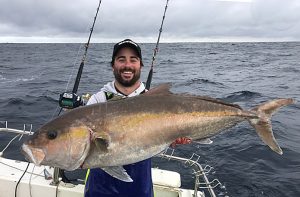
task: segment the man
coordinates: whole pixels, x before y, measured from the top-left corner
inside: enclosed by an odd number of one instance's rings
[[[88,101],[87,105],[96,103],[105,102],[111,99],[116,99],[136,96],[145,92],[145,86],[140,80],[141,68],[143,67],[141,50],[138,44],[129,39],[126,39],[114,45],[114,46],[111,64],[115,78],[115,80],[105,85],[101,90],[101,91],[93,95]],[[90,169],[85,188],[85,197],[153,197],[153,188],[151,174],[151,160],[149,159],[143,161],[125,166],[124,167],[127,172],[133,180],[133,182],[124,182],[112,177],[100,169]]]
[[[101,90],[101,91],[91,96],[87,104],[87,105],[104,102],[109,100],[120,99],[128,97],[136,96],[145,92],[146,92],[145,86],[140,80],[141,69],[143,65],[141,50],[138,44],[129,39],[126,39],[114,45],[114,46],[111,64],[115,78],[115,80],[105,85]],[[153,189],[151,173],[151,160],[147,159],[136,163],[124,166],[124,168],[133,180],[133,182],[124,182],[109,175],[101,169],[90,169],[87,174],[85,190],[85,197],[153,197]],[[177,144],[183,144],[190,143],[190,140],[185,138],[178,138],[172,145],[173,148]]]

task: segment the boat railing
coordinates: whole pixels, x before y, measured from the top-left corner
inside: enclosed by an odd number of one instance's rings
[[[194,197],[197,197],[198,189],[207,189],[211,197],[216,197],[216,195],[214,191],[214,187],[215,188],[222,185],[218,179],[214,179],[210,182],[207,176],[211,171],[214,168],[206,164],[204,168],[199,162],[200,156],[194,153],[192,155],[190,158],[186,158],[174,155],[175,150],[171,148],[167,148],[167,149],[158,155],[156,156],[170,160],[175,160],[181,162],[190,167],[192,167],[193,171],[194,176],[195,174],[194,191]]]
[[[32,129],[32,124],[28,125],[29,124],[24,124],[23,129],[24,130],[9,128],[8,126],[8,122],[6,121],[0,121],[0,132],[8,132],[16,134],[8,143],[5,147],[0,153],[0,158],[3,154],[3,153],[9,146],[13,141],[19,137],[19,139],[20,141],[23,136],[24,135],[31,135],[33,134]]]
[[[8,122],[6,121],[0,121],[0,133],[1,131],[6,132],[7,132],[23,135],[31,135],[33,134],[32,129],[32,124],[24,124],[23,126],[23,130],[19,129],[15,129],[11,128],[8,127]]]

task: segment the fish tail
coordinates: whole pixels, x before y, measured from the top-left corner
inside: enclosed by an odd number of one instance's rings
[[[258,118],[255,118],[249,119],[250,124],[255,128],[257,133],[264,143],[266,143],[272,150],[281,155],[283,154],[282,150],[279,146],[275,138],[274,137],[272,129],[271,120],[270,122],[271,117],[280,107],[295,103],[294,99],[289,98],[287,99],[277,99],[267,102],[256,107],[250,110],[257,114]]]

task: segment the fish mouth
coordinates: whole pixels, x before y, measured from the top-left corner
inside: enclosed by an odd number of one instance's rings
[[[22,147],[22,151],[26,158],[31,162],[38,166],[40,166],[43,161],[45,157],[45,154],[43,150],[38,148],[33,148],[25,144],[23,144]]]

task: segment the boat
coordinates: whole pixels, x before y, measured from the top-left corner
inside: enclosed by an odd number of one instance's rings
[[[59,169],[49,166],[36,166],[32,163],[23,161],[5,158],[3,156],[3,152],[16,137],[14,137],[3,150],[0,155],[0,196],[11,197],[38,197],[42,195],[44,197],[83,197],[84,191],[84,180],[78,179],[70,183],[68,182],[64,182],[60,176],[59,178]],[[181,188],[181,176],[179,172],[156,168],[152,168],[152,177],[155,197],[215,197],[216,195],[214,189],[222,184],[216,179],[210,182],[207,176],[213,167],[206,165],[204,168],[199,162],[199,155],[194,154],[189,158],[185,158],[174,155],[174,149],[170,149],[170,148],[156,156],[171,162],[182,162],[187,166],[192,168],[195,173],[190,176],[194,181],[193,189]],[[8,128],[6,121],[4,127],[0,128],[0,132],[11,132],[16,134],[16,136],[29,135],[33,135],[32,127],[27,131],[25,124],[23,130]]]

